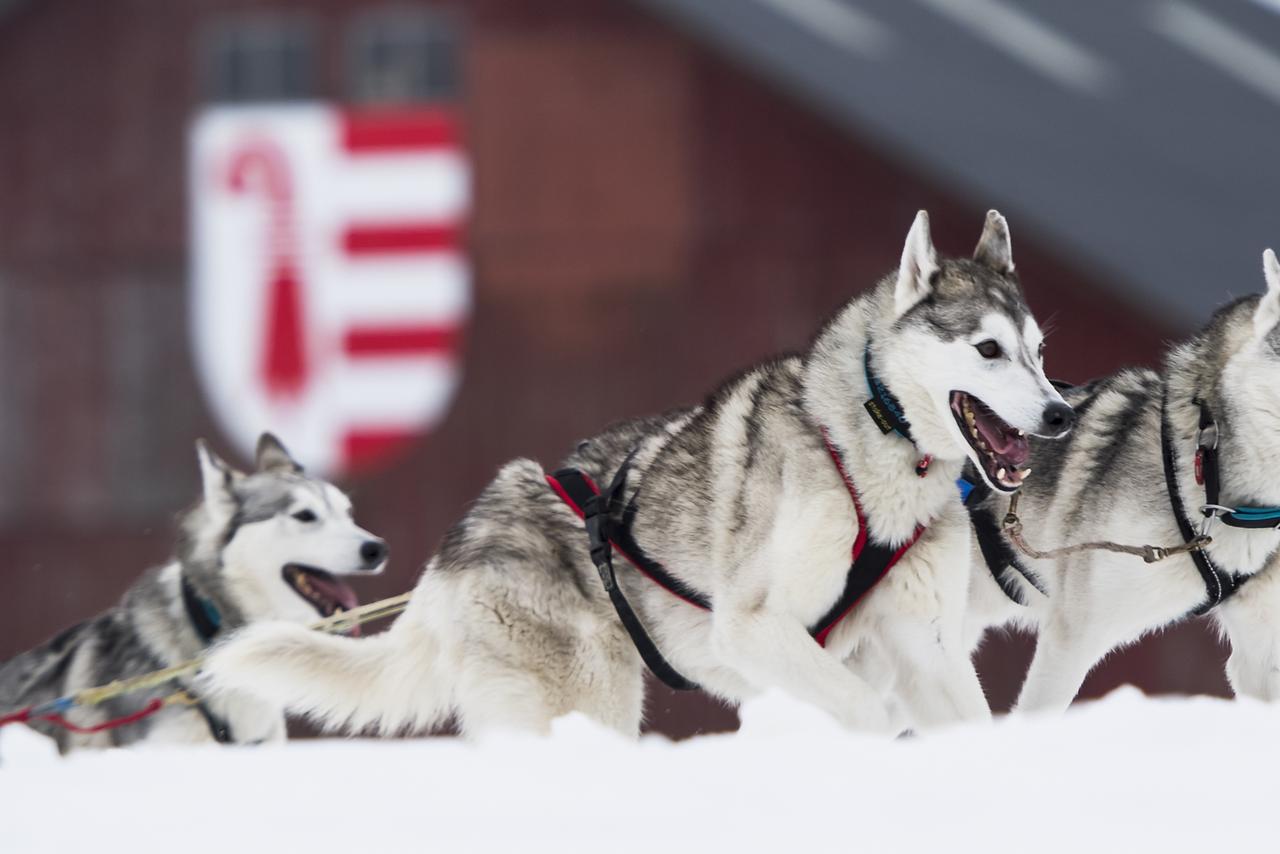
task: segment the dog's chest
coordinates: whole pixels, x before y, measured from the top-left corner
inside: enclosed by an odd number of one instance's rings
[[[791,501],[782,503],[767,549],[766,562],[775,568],[773,588],[787,604],[788,609],[810,625],[827,612],[843,592],[852,563],[853,549],[858,527],[852,504],[837,493],[818,496],[807,502]]]
[[[852,575],[883,571],[854,560],[854,546],[859,537],[859,519],[849,495],[832,490],[801,502],[783,502],[768,549],[775,552],[770,560],[778,569],[773,587],[788,603],[788,609],[809,626],[828,612],[844,593]],[[937,523],[939,529],[925,528],[918,542],[908,548],[869,594],[892,579],[893,585],[925,598],[919,607],[938,611],[940,599],[963,599],[967,560],[966,524],[955,514],[943,513]],[[882,543],[874,520],[866,519],[868,539]],[[918,527],[913,524],[902,539],[910,539]],[[888,541],[892,547],[902,546],[902,541]]]

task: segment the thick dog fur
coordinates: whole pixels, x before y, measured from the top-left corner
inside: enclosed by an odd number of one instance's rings
[[[7,710],[48,701],[87,688],[165,668],[200,655],[206,646],[185,606],[181,588],[182,579],[218,613],[219,637],[255,620],[286,620],[304,624],[318,619],[317,609],[284,580],[282,568],[294,562],[339,575],[377,573],[385,566],[386,545],[352,522],[350,501],[331,484],[307,477],[275,438],[265,433],[258,444],[257,471],[247,475],[234,471],[197,442],[203,480],[203,498],[180,518],[181,539],[174,560],[145,574],[113,608],[67,630],[51,640],[0,665],[0,709]],[[232,741],[249,742],[283,739],[285,732],[283,709],[255,698],[230,693],[205,699],[200,706],[172,706],[137,723],[92,735],[77,735],[38,721],[32,726],[56,738],[60,750],[162,741],[200,742],[213,740],[213,727],[225,723]],[[170,684],[146,693],[125,695],[90,709],[77,708],[67,714],[77,724],[88,725],[132,713],[176,687]]]
[[[730,703],[775,686],[818,706],[848,726],[885,733],[990,716],[962,635],[968,575],[953,559],[969,549],[969,526],[953,483],[967,458],[979,461],[950,407],[956,389],[979,397],[1012,427],[1032,433],[1063,433],[1065,405],[1042,374],[1038,352],[1042,337],[1016,284],[1004,218],[991,213],[973,260],[938,260],[922,211],[908,235],[899,271],[848,304],[828,323],[805,354],[761,363],[724,384],[699,407],[656,420],[625,423],[584,444],[566,461],[606,484],[630,452],[635,451],[625,498],[636,497],[635,539],[670,572],[711,598],[711,612],[695,609],[621,563],[620,583],[660,648],[678,670]],[[453,714],[468,735],[501,726],[544,732],[553,717],[577,709],[627,734],[638,732],[643,708],[642,663],[607,599],[588,555],[582,522],[551,492],[537,463],[521,459],[506,465],[444,541],[417,586],[410,608],[382,635],[360,640],[320,636],[295,626],[258,623],[214,650],[203,673],[207,690],[245,692],[335,727],[425,728]],[[843,589],[857,527],[853,503],[823,441],[824,429],[845,460],[877,539],[899,545],[924,523],[924,537],[820,647],[805,630],[831,606]],[[917,445],[879,429],[861,406],[868,396],[863,356],[868,347],[875,370],[901,401]],[[935,457],[927,478],[913,471],[924,453]],[[976,345],[996,343],[998,356],[981,356]]]
[[[1128,369],[1065,394],[1080,416],[1077,427],[1066,443],[1033,442],[1031,466],[1035,473],[1023,488],[1020,509],[1029,543],[1041,551],[1090,540],[1166,545],[1182,542],[1164,480],[1160,438],[1162,400],[1167,395],[1181,499],[1197,526],[1205,491],[1195,481],[1194,460],[1198,428],[1197,398],[1208,402],[1218,425],[1223,504],[1280,505],[1280,327],[1280,265],[1270,250],[1263,256],[1268,292],[1236,301],[1219,310],[1204,331],[1170,350],[1162,371]],[[1020,559],[1049,595],[1042,595],[1009,567],[1002,572],[1022,590],[1027,607],[1016,606],[1002,593],[975,549],[968,637],[975,641],[986,627],[1010,623],[1038,632],[1036,653],[1017,704],[1024,711],[1066,709],[1091,668],[1109,652],[1184,617],[1207,600],[1205,586],[1189,555],[1178,555],[1150,565],[1135,557],[1093,550],[1054,560]],[[1236,595],[1211,613],[1233,647],[1226,672],[1237,693],[1267,700],[1280,699],[1280,561],[1273,556],[1280,543],[1280,531],[1237,529],[1214,523],[1208,555],[1221,569],[1252,577]],[[1002,517],[1009,501],[993,495],[987,509]]]

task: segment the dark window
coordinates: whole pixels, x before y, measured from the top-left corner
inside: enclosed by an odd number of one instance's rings
[[[448,15],[423,9],[392,8],[364,14],[354,25],[351,38],[350,95],[354,101],[366,103],[397,103],[451,100],[456,98],[460,89],[458,38],[454,22]]]
[[[255,18],[220,24],[208,37],[206,92],[211,100],[237,102],[295,100],[316,97],[312,29],[306,21],[290,18]]]

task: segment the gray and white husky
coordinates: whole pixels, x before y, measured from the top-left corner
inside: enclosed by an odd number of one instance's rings
[[[85,688],[171,666],[200,655],[210,643],[255,620],[282,620],[303,624],[357,605],[355,593],[338,576],[381,572],[389,552],[383,541],[354,524],[350,500],[332,484],[308,477],[272,434],[261,435],[254,473],[237,472],[197,441],[203,484],[203,498],[181,517],[177,555],[168,565],[149,571],[128,590],[118,605],[65,631],[43,645],[0,664],[0,711],[51,701]],[[78,735],[39,721],[32,726],[55,737],[61,750],[130,744],[142,741],[245,742],[283,739],[285,719],[281,708],[257,699],[229,694],[200,699],[195,705],[171,706],[134,724],[90,735]],[[154,698],[175,690],[172,682],[148,693],[126,695],[89,709],[75,709],[66,715],[82,727],[134,713]]]
[[[1042,374],[1041,336],[1014,275],[1006,222],[992,211],[972,259],[939,259],[930,240],[927,215],[920,211],[907,237],[899,269],[868,294],[851,300],[819,333],[807,352],[757,364],[721,386],[700,406],[653,421],[630,422],[585,443],[566,461],[601,484],[609,483],[626,460],[628,475],[622,496],[634,540],[681,585],[710,604],[700,609],[619,561],[619,584],[662,654],[682,675],[732,703],[774,686],[819,707],[849,727],[891,732],[898,711],[890,712],[887,697],[901,698],[905,723],[917,727],[990,716],[961,635],[969,575],[954,562],[969,547],[969,525],[954,484],[966,459],[978,466],[994,490],[1011,491],[1020,486],[1029,433],[1056,437],[1069,430],[1073,414]],[[639,732],[643,708],[642,660],[613,608],[589,556],[583,523],[550,487],[540,465],[519,459],[503,467],[428,563],[407,612],[384,634],[362,639],[330,637],[285,624],[257,623],[215,648],[204,669],[204,689],[255,695],[333,727],[427,728],[453,713],[467,735],[500,726],[545,731],[554,717],[576,709],[627,734]],[[855,489],[872,541],[892,550],[924,531],[896,565],[819,644],[808,629],[842,599],[858,529]],[[874,678],[860,671],[856,650],[878,646]],[[883,391],[875,418],[863,409],[873,382]],[[886,409],[911,435],[885,431]]]
[[[1090,541],[1167,546],[1184,542],[1166,481],[1163,430],[1184,518],[1201,534],[1206,493],[1196,452],[1202,443],[1217,455],[1222,508],[1277,508],[1280,500],[1280,267],[1272,250],[1263,253],[1267,294],[1243,298],[1220,309],[1202,332],[1171,350],[1161,371],[1129,369],[1065,393],[1080,418],[1068,442],[1033,443],[1030,464],[1036,474],[1021,491],[1019,512],[1028,544],[1041,552]],[[1208,611],[1232,643],[1227,675],[1237,693],[1269,700],[1280,699],[1280,562],[1274,555],[1280,541],[1280,510],[1266,528],[1239,528],[1215,518],[1203,529],[1213,540],[1204,552],[1213,571],[1205,573],[1187,553],[1149,564],[1135,556],[1092,550],[1041,561],[1017,554],[1012,561],[996,561],[995,572],[1025,605],[1016,604],[1002,592],[982,555],[975,552],[969,636],[976,641],[985,627],[1011,622],[1038,632],[1036,652],[1018,702],[1019,710],[1062,710],[1070,704],[1090,669],[1109,651],[1192,614]],[[993,495],[978,509],[999,520],[1009,504],[1006,497]]]

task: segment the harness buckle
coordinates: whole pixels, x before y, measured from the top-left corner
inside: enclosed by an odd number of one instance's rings
[[[1207,537],[1211,523],[1221,515],[1236,513],[1235,509],[1227,506],[1214,504],[1203,504],[1200,509],[1204,519],[1201,526],[1201,537]]]
[[[1158,562],[1165,559],[1168,555],[1167,550],[1161,547],[1148,545],[1144,547],[1143,559],[1147,564]]]
[[[1218,427],[1215,421],[1210,423],[1199,429],[1197,441],[1199,447],[1210,450],[1216,450],[1218,442],[1219,434]]]
[[[605,495],[596,495],[587,501],[583,509],[584,522],[589,538],[589,553],[594,565],[598,568],[610,562],[612,546],[608,534],[609,517],[608,512],[609,503]]]

